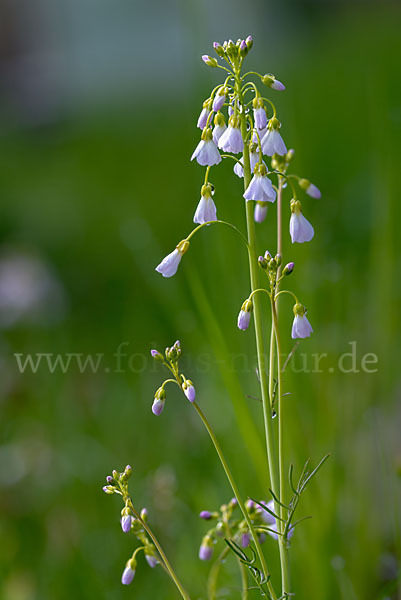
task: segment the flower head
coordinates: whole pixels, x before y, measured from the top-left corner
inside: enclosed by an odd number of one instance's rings
[[[209,128],[204,128],[202,134],[201,139],[192,155],[191,160],[196,159],[198,163],[202,166],[212,166],[220,163],[222,159],[219,152],[217,147],[213,140],[213,131]]]
[[[291,209],[290,226],[290,234],[292,242],[302,243],[310,241],[314,235],[314,231],[313,227],[306,218],[302,215],[302,205],[298,200],[292,199],[290,205]]]
[[[278,130],[281,125],[279,121],[274,117],[268,121],[268,127],[266,132],[261,140],[262,150],[263,154],[269,156],[273,156],[274,154],[283,155],[287,153],[287,149],[283,140]]]
[[[227,129],[220,138],[218,144],[219,148],[226,152],[230,152],[236,154],[243,151],[244,146],[241,132],[240,127],[240,119],[237,115],[232,115],[229,120],[229,124]]]
[[[248,328],[250,321],[251,317],[251,313],[253,309],[252,301],[248,299],[243,303],[240,311],[238,317],[237,324],[239,329],[244,331]]]
[[[292,327],[292,335],[291,333],[293,339],[300,338],[306,338],[310,336],[313,331],[312,327],[309,321],[306,316],[306,309],[302,304],[296,303],[293,308],[294,315],[294,319]]]
[[[264,202],[274,202],[276,198],[276,193],[270,180],[267,176],[266,165],[259,163],[255,167],[253,177],[243,196],[247,201],[254,200]]]
[[[201,189],[201,198],[199,202],[193,219],[194,223],[203,224],[207,222],[217,220],[216,207],[214,202],[212,198],[212,186],[209,184],[204,184]]]
[[[176,249],[165,257],[155,270],[160,273],[166,278],[171,277],[176,273],[179,265],[181,261],[182,257],[189,247],[189,243],[187,240],[183,240],[177,245]]]
[[[132,581],[134,579],[136,567],[136,562],[134,559],[130,559],[127,563],[122,575],[121,581],[123,585],[129,585]]]

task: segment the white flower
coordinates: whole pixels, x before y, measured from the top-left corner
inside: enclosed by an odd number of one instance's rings
[[[306,308],[298,303],[294,305],[293,311],[294,313],[294,318],[292,328],[292,332],[291,334],[293,339],[300,338],[306,338],[310,336],[313,331],[312,327],[309,321],[306,316]]]
[[[266,168],[263,164],[255,167],[255,173],[243,196],[248,201],[252,200],[266,202],[274,202],[276,198],[276,192],[273,187],[272,183],[266,174]]]
[[[163,277],[170,277],[174,275],[177,271],[179,265],[181,261],[183,254],[187,251],[189,247],[189,242],[186,240],[184,240],[178,244],[175,250],[166,256],[162,261],[156,268],[155,270],[163,275]]]
[[[256,144],[259,144],[259,140],[261,141],[269,128],[266,127],[260,130],[254,128],[252,135],[252,142]]]
[[[241,132],[240,127],[240,121],[238,116],[231,116],[229,120],[229,125],[227,129],[220,138],[218,144],[219,148],[226,152],[230,152],[236,154],[243,151],[244,146]]]
[[[227,128],[223,114],[219,111],[215,116],[214,120],[213,139],[214,143],[217,145],[219,141],[220,138],[227,129]]]
[[[201,224],[211,221],[217,221],[216,207],[214,202],[212,198],[212,192],[210,184],[205,184],[207,185],[202,186],[201,193],[201,198],[199,202],[193,219],[194,223]]]
[[[237,321],[237,325],[239,329],[244,331],[248,328],[250,321],[251,317],[251,313],[253,309],[252,301],[248,299],[243,304],[239,313]]]
[[[255,222],[260,223],[264,221],[266,217],[267,213],[268,206],[266,202],[258,201],[255,203],[254,218]]]
[[[128,585],[133,581],[135,574],[136,562],[134,559],[130,559],[127,563],[127,564],[122,575],[121,581],[123,585]]]
[[[213,111],[218,112],[216,111],[220,111],[224,104],[226,99],[227,89],[222,86],[217,90],[217,91],[214,98],[213,105]]]
[[[292,243],[302,243],[310,241],[314,236],[314,228],[309,222],[303,215],[301,209],[301,203],[298,201],[293,199],[290,204],[291,208],[291,215],[289,228],[291,237]]]
[[[212,166],[220,163],[222,159],[216,145],[213,141],[212,136],[213,138],[212,130],[209,128],[203,130],[202,134],[201,139],[194,152],[190,160],[196,159],[198,163],[202,166]]]
[[[210,102],[204,102],[203,107],[198,119],[197,126],[199,128],[203,130],[206,126],[208,121],[209,116],[212,112],[210,108]]]
[[[268,124],[268,128],[261,141],[262,149],[263,153],[268,156],[272,156],[275,154],[284,155],[287,153],[287,149],[283,140],[278,130],[280,126],[278,119],[272,117]]]

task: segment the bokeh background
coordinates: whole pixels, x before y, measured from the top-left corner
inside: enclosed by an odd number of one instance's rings
[[[0,599],[5,600],[176,598],[176,592],[159,568],[151,571],[141,559],[135,581],[128,589],[120,585],[120,574],[135,542],[119,530],[120,502],[100,490],[112,468],[133,464],[132,493],[138,507],[147,505],[153,525],[193,598],[206,598],[205,581],[209,566],[197,560],[198,545],[207,525],[196,516],[202,508],[214,509],[232,496],[208,439],[190,406],[171,389],[164,414],[158,419],[150,413],[153,394],[164,374],[149,359],[149,348],[170,346],[178,337],[184,349],[182,369],[195,381],[200,402],[213,424],[245,495],[266,497],[261,411],[258,401],[253,330],[244,335],[236,329],[236,315],[248,291],[247,258],[240,243],[229,229],[211,228],[195,238],[176,278],[165,280],[153,271],[156,264],[190,231],[203,171],[188,160],[200,134],[195,125],[203,101],[219,81],[220,73],[205,67],[200,59],[214,41],[253,35],[256,43],[247,63],[256,70],[275,73],[288,90],[275,96],[286,144],[297,149],[293,169],[322,188],[322,201],[305,198],[304,211],[317,230],[313,243],[293,247],[285,234],[285,258],[298,264],[290,285],[307,306],[316,333],[302,344],[286,377],[286,453],[298,471],[309,456],[315,462],[329,451],[332,456],[304,496],[299,516],[311,514],[292,541],[292,569],[298,600],[384,600],[399,598],[401,425],[400,394],[400,317],[399,152],[401,119],[400,8],[399,2],[211,1],[3,0],[0,6],[0,421]],[[232,173],[232,164],[224,164],[213,172],[219,216],[245,228],[240,182]],[[103,354],[97,373],[88,366],[82,374],[74,359],[64,374],[60,367],[19,370],[15,354]],[[275,246],[273,207],[266,223],[257,229],[260,252]],[[235,574],[228,563],[222,581],[221,598],[240,598]],[[269,539],[264,546],[274,574],[278,572],[275,543]],[[362,358],[369,352],[378,356],[374,374],[362,370]],[[282,327],[289,332],[292,305],[282,302]],[[318,372],[313,373],[313,353],[327,353]],[[353,348],[355,358],[346,357],[340,370],[338,359]],[[287,334],[283,345],[288,353],[293,345]],[[123,356],[118,367],[115,355],[120,345]]]

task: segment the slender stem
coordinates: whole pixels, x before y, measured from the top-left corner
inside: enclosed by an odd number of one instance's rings
[[[147,524],[141,517],[134,507],[130,499],[129,504],[131,509],[136,519],[138,519],[145,530],[149,536],[152,540],[159,554],[163,561],[168,573],[175,584],[181,595],[184,600],[190,600],[190,597],[182,585],[170,563],[164,551],[153,532]]]
[[[275,497],[280,499],[280,481],[273,434],[271,407],[271,402],[273,391],[273,376],[274,356],[273,352],[270,353],[270,362],[269,383],[267,379],[263,336],[261,295],[256,294],[254,300],[254,315],[255,331],[259,373],[262,397],[268,463],[272,490]],[[251,202],[246,202],[246,216],[247,220],[250,276],[252,292],[258,288],[258,271],[255,228],[253,216],[253,207]],[[288,574],[288,558],[286,549],[280,534],[278,537],[282,578],[283,594],[288,590],[289,581]],[[249,149],[245,144],[243,153],[244,169],[244,188],[248,187],[251,177],[249,153]],[[241,114],[241,130],[243,139],[246,140],[246,118],[244,110]],[[237,90],[241,105],[243,101],[241,93],[239,74],[236,78]],[[280,504],[274,501],[276,514],[280,514]],[[274,333],[272,333],[271,351],[274,347]],[[282,528],[278,523],[279,532]]]
[[[241,573],[242,591],[242,600],[248,600],[248,576],[247,567],[240,561],[239,560]]]
[[[272,297],[271,302],[273,329],[276,343],[277,353],[277,381],[278,427],[278,443],[279,465],[280,495],[280,513],[281,520],[277,527],[282,534],[284,533],[284,524],[286,515],[284,505],[284,488],[285,482],[283,442],[283,417],[282,394],[282,387],[281,383],[282,377],[281,354],[281,348],[278,324],[278,319],[276,301]],[[278,540],[282,570],[282,595],[290,592],[290,578],[288,554],[287,541],[284,535],[280,535]]]
[[[216,600],[216,592],[217,582],[222,563],[228,554],[230,549],[227,545],[213,564],[210,570],[208,580],[208,600]]]
[[[193,405],[201,419],[213,443],[233,492],[238,502],[238,505],[243,515],[253,539],[260,562],[265,576],[268,577],[269,573],[264,555],[262,551],[257,533],[254,528],[251,520],[240,494],[239,490],[231,472],[215,434],[202,410],[195,401]],[[270,579],[267,584],[268,588],[273,600],[278,600],[270,581]]]
[[[282,177],[278,176],[278,182],[277,205],[277,254],[282,255],[282,193],[283,189],[282,184]],[[281,270],[282,266],[279,266],[277,274],[277,278],[279,278],[281,274]]]
[[[191,231],[189,235],[185,238],[189,242],[193,236],[201,229],[206,226],[216,224],[220,224],[225,225],[236,231],[246,245],[247,246],[248,246],[248,242],[244,235],[232,224],[231,223],[220,220],[213,220],[215,221],[210,221],[203,223],[199,225]]]

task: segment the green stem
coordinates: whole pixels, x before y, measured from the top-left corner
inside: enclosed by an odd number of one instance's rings
[[[282,386],[282,381],[281,348],[278,323],[278,318],[275,298],[271,298],[272,319],[274,335],[276,343],[277,353],[277,376],[278,380],[277,389],[278,421],[278,444],[279,464],[280,502],[284,505],[284,497],[285,475],[284,471],[283,426]],[[282,595],[290,592],[290,578],[287,540],[283,534],[278,539],[282,572]],[[281,521],[277,525],[280,532],[284,534],[285,528],[285,522],[286,516],[284,506],[280,504],[280,513]]]
[[[208,582],[208,600],[216,600],[216,594],[217,582],[222,563],[228,554],[230,549],[229,546],[226,546],[214,563],[211,568],[209,573]]]
[[[243,516],[252,535],[258,556],[265,576],[268,577],[269,573],[264,555],[262,551],[257,533],[254,528],[247,510],[242,499],[238,488],[215,434],[202,410],[195,401],[193,405],[201,419],[212,441],[226,475]],[[273,600],[278,600],[269,578],[267,585]]]
[[[147,524],[141,517],[134,507],[131,500],[129,502],[131,510],[134,515],[136,519],[138,519],[145,530],[151,539],[155,546],[172,580],[176,586],[184,600],[190,600],[190,597],[182,585],[170,563],[164,551],[153,532]]]
[[[268,463],[272,490],[275,497],[280,499],[280,481],[275,448],[272,423],[271,402],[273,387],[273,378],[274,354],[270,352],[270,365],[269,382],[267,378],[267,373],[264,347],[262,317],[262,307],[260,295],[256,294],[254,298],[254,318],[258,366],[263,406],[263,410]],[[253,216],[253,203],[246,201],[246,212],[248,236],[248,247],[251,291],[258,289],[258,270],[255,226]],[[282,536],[278,535],[279,543],[282,583],[287,585],[288,579],[288,559],[285,547],[281,540]],[[244,145],[243,159],[244,163],[244,188],[248,188],[251,178],[250,160],[248,146]],[[246,140],[246,118],[244,110],[241,114],[241,130],[243,139]],[[241,105],[244,105],[241,93],[241,81],[238,73],[236,76],[237,91]],[[274,501],[276,514],[280,514],[280,505]],[[274,349],[274,340],[270,347]]]
[[[242,600],[248,600],[248,578],[247,567],[240,561],[239,560],[241,573],[242,591]]]

